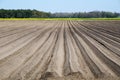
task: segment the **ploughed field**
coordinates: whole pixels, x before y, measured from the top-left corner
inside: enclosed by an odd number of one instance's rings
[[[16,21],[17,20],[9,21],[1,20],[0,23],[0,80],[120,80],[120,21],[46,21],[40,21],[36,20],[32,21],[28,20]]]

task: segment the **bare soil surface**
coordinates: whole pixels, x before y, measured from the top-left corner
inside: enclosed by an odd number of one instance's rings
[[[4,21],[1,20],[0,23],[0,80],[120,80],[120,21],[36,21],[38,20],[31,21],[27,20],[21,21]]]

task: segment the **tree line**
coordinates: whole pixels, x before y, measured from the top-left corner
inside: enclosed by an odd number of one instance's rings
[[[46,18],[50,16],[50,14],[49,13],[40,11],[27,9],[26,10],[20,9],[16,10],[12,10],[0,9],[0,18]]]
[[[120,13],[113,12],[115,13],[111,12],[99,11],[86,12],[82,12],[68,13],[52,13],[46,12],[35,10],[26,9],[25,11],[25,9],[11,10],[4,9],[0,9],[0,18],[115,18],[120,16]]]
[[[120,16],[120,13],[115,13],[102,11],[93,11],[91,12],[83,12],[69,13],[55,13],[51,14],[51,17],[55,17],[60,18],[58,17],[65,18],[115,18]]]

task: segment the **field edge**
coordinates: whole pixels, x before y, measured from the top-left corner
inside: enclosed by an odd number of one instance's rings
[[[92,21],[97,20],[120,20],[120,18],[0,18],[0,20],[79,20],[83,21],[86,20],[84,21],[89,20],[94,20]]]

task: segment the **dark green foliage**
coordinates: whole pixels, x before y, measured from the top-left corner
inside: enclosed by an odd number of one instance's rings
[[[0,9],[0,18],[115,18],[120,16],[120,14],[118,13],[107,12],[101,11],[102,12],[98,11],[88,12],[83,12],[69,13],[49,13],[36,10],[32,10],[28,9],[24,10],[23,9],[13,10]]]
[[[24,10],[21,9],[17,10],[10,10],[0,9],[0,18],[34,18],[38,17],[41,18],[45,17],[49,17],[48,13],[49,15],[49,13],[44,12],[35,10],[28,10],[30,9]]]

